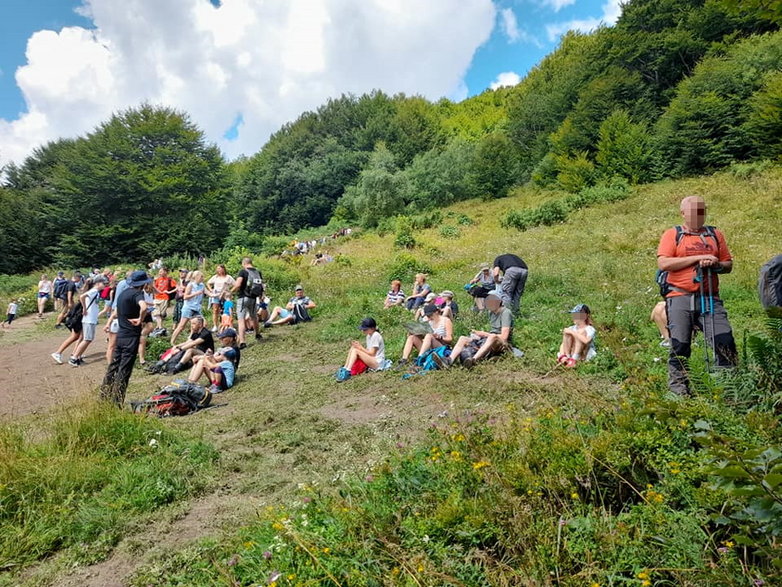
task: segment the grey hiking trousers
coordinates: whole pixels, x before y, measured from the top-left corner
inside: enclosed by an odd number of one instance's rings
[[[687,373],[687,362],[691,355],[692,329],[698,329],[703,333],[707,344],[712,349],[718,367],[728,368],[736,366],[737,351],[731,327],[721,300],[713,298],[713,331],[711,314],[701,312],[699,294],[692,294],[669,297],[666,300],[667,321],[671,339],[671,346],[668,364],[669,380],[669,390],[679,395],[690,395],[689,380]]]
[[[504,273],[503,279],[500,285],[500,295],[504,305],[510,309],[515,314],[519,309],[520,299],[524,291],[528,274],[528,270],[520,267],[509,267]]]

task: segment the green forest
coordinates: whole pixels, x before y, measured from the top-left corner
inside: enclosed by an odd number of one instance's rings
[[[260,251],[268,238],[322,225],[376,227],[400,215],[411,215],[469,198],[503,198],[514,186],[531,185],[573,192],[622,179],[630,184],[709,173],[737,162],[778,159],[782,153],[782,18],[778,3],[761,0],[631,0],[616,24],[588,34],[572,33],[515,87],[488,91],[459,103],[378,92],[337,97],[279,129],[255,155],[228,162],[185,112],[147,103],[118,113],[81,138],[58,140],[38,148],[23,162],[5,167],[0,192],[0,246],[6,253],[0,260],[0,273],[19,273],[54,264],[72,266],[143,260],[174,254],[206,254],[236,243]]]

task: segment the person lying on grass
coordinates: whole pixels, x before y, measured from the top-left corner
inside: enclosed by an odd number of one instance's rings
[[[338,381],[345,381],[353,375],[357,375],[369,370],[383,370],[386,366],[384,341],[375,321],[371,316],[363,319],[359,327],[366,335],[366,346],[362,346],[358,341],[353,340],[344,366],[337,371],[336,377]]]
[[[596,332],[591,320],[591,312],[588,306],[584,304],[579,304],[570,311],[573,322],[572,326],[563,329],[563,338],[557,358],[557,362],[567,367],[575,367],[579,360],[590,361],[596,354],[594,339]]]
[[[215,354],[208,352],[196,361],[188,377],[188,382],[197,383],[203,376],[209,381],[210,386],[209,390],[213,393],[220,393],[232,387],[234,382],[235,374],[235,368],[234,361],[236,357],[236,353],[234,349],[229,347],[223,347]]]
[[[417,349],[419,357],[431,349],[450,345],[453,341],[453,327],[452,322],[448,317],[444,316],[441,309],[432,303],[427,305],[423,308],[423,315],[428,318],[428,323],[431,328],[432,332],[423,335],[414,333],[409,333],[404,347],[402,357],[398,363],[399,366],[404,366],[408,362],[413,349]]]
[[[460,337],[451,353],[450,357],[444,358],[434,354],[433,358],[440,368],[449,368],[456,360],[461,360],[464,367],[471,368],[478,361],[491,357],[501,355],[511,348],[514,319],[511,310],[503,306],[499,293],[492,291],[484,298],[490,324],[490,332],[473,330],[469,337]]]
[[[297,316],[296,305],[306,310],[314,309],[316,305],[310,298],[305,295],[303,287],[299,284],[295,289],[295,296],[291,298],[285,308],[277,307],[274,308],[268,320],[264,323],[264,327],[267,328],[275,325],[294,324],[301,320]]]

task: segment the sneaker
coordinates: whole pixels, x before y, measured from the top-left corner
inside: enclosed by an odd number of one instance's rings
[[[663,339],[660,343],[660,345],[658,346],[665,348],[670,348],[671,346],[670,340],[668,339]]]
[[[568,358],[564,363],[564,366],[568,368],[575,368],[577,365],[577,360],[571,357],[572,358]]]
[[[211,332],[217,332],[218,330],[218,328],[217,327],[213,327],[211,330]]]
[[[446,369],[451,368],[452,364],[450,359],[441,357],[438,353],[432,353],[432,359],[437,365],[439,369]]]
[[[63,364],[61,354],[57,353],[52,353],[51,356],[54,361],[58,364]]]
[[[80,362],[78,358],[72,357],[71,357],[68,362],[69,365],[73,367],[78,367],[80,366]]]
[[[564,364],[566,363],[569,356],[563,353],[558,355],[557,359],[557,363],[560,364]]]
[[[247,346],[248,345],[244,342],[243,342],[239,344],[239,349],[241,350],[246,348]]]
[[[244,331],[248,334],[250,334],[254,332],[254,330],[253,328],[249,328]]]
[[[344,367],[342,367],[336,372],[335,377],[338,382],[343,382],[348,380],[351,376],[350,370],[349,370]]]
[[[218,394],[223,392],[224,390],[219,387],[218,385],[212,384],[208,389],[208,391],[212,394]]]
[[[57,329],[62,329],[63,327],[63,325],[61,324],[56,324],[54,328]]]
[[[395,366],[396,369],[403,369],[408,363],[408,359],[404,358],[398,360]]]

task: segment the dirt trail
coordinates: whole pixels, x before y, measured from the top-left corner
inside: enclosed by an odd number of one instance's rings
[[[105,355],[106,347],[105,335],[100,331],[84,357],[85,364],[75,369],[66,363],[73,345],[64,354],[65,364],[58,366],[50,356],[67,337],[70,331],[60,329],[28,341],[14,342],[0,346],[0,419],[40,412],[55,406],[83,396],[93,390],[101,381],[106,369]],[[14,331],[35,329],[37,318],[33,316],[23,318],[13,323]],[[11,331],[15,336],[21,333]]]

